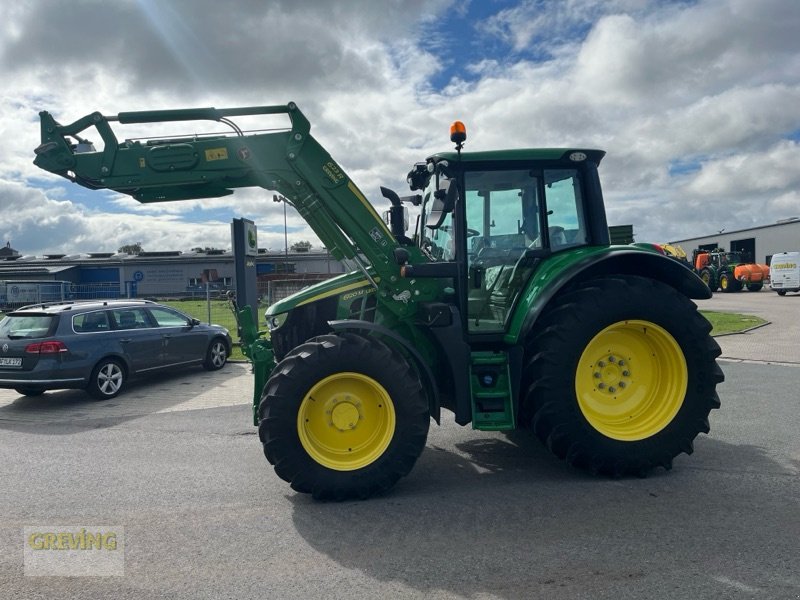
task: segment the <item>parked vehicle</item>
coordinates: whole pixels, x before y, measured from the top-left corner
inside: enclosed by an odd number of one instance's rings
[[[720,290],[726,293],[741,291],[743,287],[754,292],[760,291],[770,274],[768,265],[753,263],[751,259],[742,252],[735,251],[727,252],[719,248],[710,252],[706,250],[695,250],[693,254],[693,260],[695,271],[712,291]]]
[[[228,330],[218,325],[206,325],[170,307],[144,300],[109,300],[100,301],[44,303],[22,307],[6,315],[0,323],[0,388],[9,388],[27,396],[36,396],[53,389],[82,388],[97,399],[109,399],[118,395],[129,378],[158,370],[202,364],[207,370],[217,370],[225,365],[231,351],[232,341]]]
[[[800,252],[790,252],[778,253],[772,256],[770,267],[770,288],[778,293],[778,295],[783,296],[788,292],[800,292]]]

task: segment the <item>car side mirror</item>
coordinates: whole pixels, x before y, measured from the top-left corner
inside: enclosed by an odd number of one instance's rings
[[[195,318],[192,318],[189,323],[191,327],[197,326],[201,324],[201,321]]]

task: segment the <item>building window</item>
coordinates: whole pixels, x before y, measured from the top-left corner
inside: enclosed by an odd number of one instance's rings
[[[189,279],[189,286],[191,287],[195,287],[203,285],[202,282],[201,278],[197,277],[192,277],[190,278]]]

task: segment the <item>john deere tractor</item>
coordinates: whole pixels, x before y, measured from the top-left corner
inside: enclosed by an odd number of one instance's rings
[[[335,259],[351,262],[354,271],[310,287],[267,308],[267,331],[257,331],[248,306],[240,311],[243,348],[254,364],[253,415],[266,456],[278,475],[295,489],[321,499],[363,498],[385,491],[410,472],[425,445],[431,419],[439,423],[445,408],[459,425],[487,431],[528,428],[557,456],[574,466],[610,476],[642,475],[659,466],[669,469],[678,453],[692,453],[695,436],[709,430],[708,414],[720,404],[715,388],[724,377],[715,360],[720,351],[691,299],[709,298],[710,290],[694,273],[650,247],[611,246],[598,171],[604,152],[580,147],[464,152],[464,125],[457,121],[450,130],[454,150],[433,154],[412,166],[407,178],[412,194],[404,197],[385,187],[381,190],[391,207],[385,222],[342,168],[310,134],[310,124],[295,104],[227,109],[207,108],[89,115],[65,126],[41,112],[41,145],[35,150],[37,166],[91,189],[109,188],[145,203],[224,196],[241,187],[260,187],[277,192],[305,219]],[[109,124],[164,122],[210,120],[231,125],[233,134],[119,141]],[[243,132],[232,120],[238,116],[287,114],[286,130]],[[80,134],[94,127],[104,142],[100,152]],[[414,231],[406,231],[406,209],[410,204],[420,212]]]
[[[741,252],[735,251],[727,252],[720,248],[711,251],[703,250],[694,250],[693,255],[693,261],[695,270],[701,278],[712,291],[720,290],[726,293],[739,292],[745,287],[750,291],[760,291],[765,283],[769,278],[769,265],[753,263]]]

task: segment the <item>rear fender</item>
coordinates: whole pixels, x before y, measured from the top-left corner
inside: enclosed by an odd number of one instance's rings
[[[657,280],[667,284],[691,299],[709,299],[713,293],[691,269],[668,257],[654,252],[644,251],[628,247],[611,247],[599,252],[588,252],[555,274],[547,274],[545,280],[537,280],[536,273],[529,283],[518,306],[505,341],[512,344],[518,343],[526,338],[544,309],[553,297],[572,284],[597,277],[621,274],[636,275]],[[514,329],[514,323],[520,324]]]

